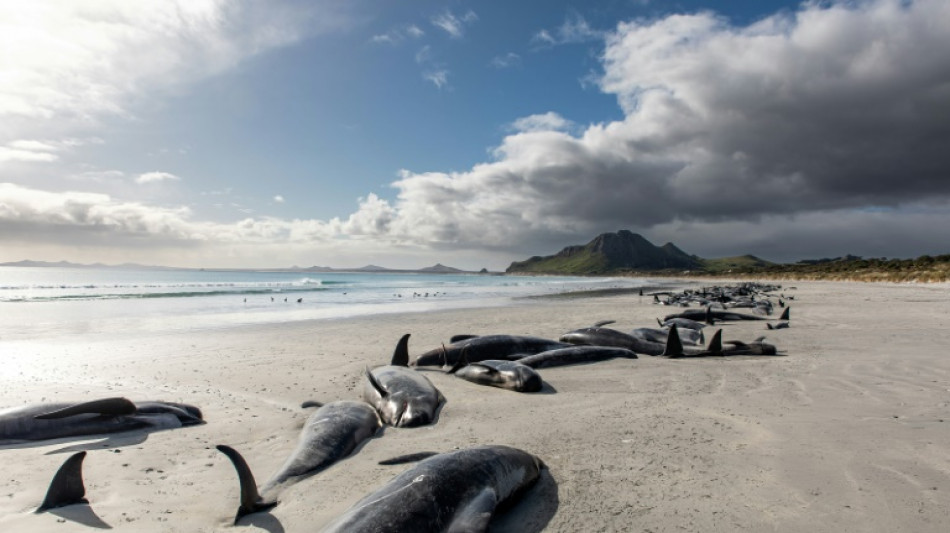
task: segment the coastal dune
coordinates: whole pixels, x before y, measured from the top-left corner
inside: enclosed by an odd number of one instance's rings
[[[408,429],[385,428],[354,455],[282,492],[277,508],[242,519],[243,531],[316,531],[408,466],[380,466],[377,461],[420,451],[442,452],[486,443],[519,447],[543,459],[549,470],[522,501],[497,519],[493,531],[881,531],[944,532],[950,521],[950,285],[784,282],[792,310],[791,328],[768,332],[761,321],[724,325],[724,339],[752,340],[763,334],[787,356],[683,359],[648,357],[540,370],[547,386],[540,393],[526,394],[475,385],[434,369],[421,369],[448,399],[434,425]],[[31,341],[0,341],[0,407],[115,396],[188,402],[202,408],[207,425],[150,433],[130,433],[25,446],[1,446],[0,531],[59,531],[101,530],[174,532],[229,531],[238,503],[238,482],[231,463],[213,447],[225,443],[242,452],[260,482],[279,468],[296,443],[301,425],[310,413],[300,402],[360,398],[364,367],[387,364],[399,336],[411,332],[410,353],[415,356],[459,334],[524,334],[554,338],[569,330],[610,319],[621,331],[655,324],[655,318],[675,311],[632,293],[528,300],[505,307],[385,315],[139,336],[132,332]],[[87,449],[84,472],[89,504],[34,514],[55,471],[72,452]]]

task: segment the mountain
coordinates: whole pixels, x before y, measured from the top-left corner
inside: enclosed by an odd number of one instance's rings
[[[553,256],[536,256],[524,261],[511,263],[506,273],[593,274],[602,274],[629,271],[682,270],[703,269],[704,264],[701,258],[687,254],[671,243],[658,247],[640,235],[626,230],[621,230],[615,233],[603,233],[585,245],[568,246]]]
[[[457,268],[446,266],[439,263],[435,265],[430,267],[426,267],[419,269],[419,272],[432,273],[463,273],[464,271]]]
[[[711,273],[727,273],[735,271],[747,271],[751,269],[766,268],[777,264],[748,254],[740,256],[711,259],[703,259],[704,266],[704,270]]]

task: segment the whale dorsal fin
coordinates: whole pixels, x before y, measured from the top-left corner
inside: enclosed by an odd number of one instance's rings
[[[711,304],[707,306],[705,312],[705,322],[710,325],[713,325],[715,322],[712,311],[712,307]]]
[[[35,416],[34,419],[55,419],[64,418],[81,414],[93,414],[112,415],[116,416],[123,415],[130,415],[135,413],[137,409],[134,403],[125,398],[119,397],[96,400],[75,404],[68,407]]]
[[[683,354],[683,347],[678,332],[677,326],[674,323],[670,328],[667,339],[666,346],[662,355],[666,356],[681,355]]]
[[[785,308],[781,316],[780,315],[780,320],[789,320],[790,306]]]
[[[376,378],[372,373],[368,367],[365,368],[365,373],[370,383],[377,392],[384,398],[388,395],[388,390],[384,389]]]
[[[473,338],[479,337],[478,335],[470,334],[459,334],[453,335],[450,339],[450,344],[452,344]]]
[[[710,341],[707,347],[707,352],[718,355],[722,354],[723,349],[722,344],[722,328],[716,331],[713,337]]]
[[[87,452],[83,451],[75,454],[67,459],[55,474],[49,487],[45,499],[35,512],[39,513],[54,508],[80,503],[89,503],[85,498],[85,490],[82,477],[82,464]]]
[[[398,342],[392,357],[391,364],[393,366],[399,366],[408,367],[409,365],[408,340],[411,334],[405,334]]]
[[[255,479],[248,465],[242,456],[234,449],[225,445],[219,445],[215,447],[229,458],[237,471],[240,485],[241,497],[241,503],[236,514],[234,521],[235,525],[245,515],[263,511],[270,509],[277,505],[279,501],[264,501],[258,491]]]
[[[606,320],[604,321],[599,321],[593,324],[592,328],[598,328],[607,325],[612,324],[616,322],[615,320]]]

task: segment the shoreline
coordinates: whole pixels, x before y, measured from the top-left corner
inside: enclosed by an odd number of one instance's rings
[[[950,524],[945,498],[950,486],[945,443],[950,441],[950,362],[943,356],[950,348],[950,301],[943,286],[795,281],[791,328],[767,332],[761,322],[726,325],[726,337],[748,340],[764,334],[786,357],[673,360],[651,357],[541,370],[546,392],[525,394],[474,385],[432,368],[422,371],[448,398],[435,425],[409,429],[386,428],[351,457],[285,490],[275,510],[245,518],[240,527],[253,531],[305,531],[319,528],[408,466],[378,466],[379,460],[421,451],[446,451],[482,444],[507,444],[537,455],[548,465],[547,477],[496,523],[493,531],[672,531],[687,530],[944,531]],[[308,411],[299,407],[304,400],[359,399],[365,366],[387,365],[397,338],[408,332],[413,357],[457,334],[511,333],[551,337],[601,320],[614,319],[619,330],[648,325],[671,310],[631,292],[520,302],[504,307],[393,314],[59,343],[2,341],[0,406],[114,396],[188,402],[203,409],[207,424],[190,428],[16,447],[0,446],[7,467],[0,483],[0,527],[6,530],[57,531],[90,530],[104,524],[118,531],[230,531],[239,493],[234,469],[213,446],[228,443],[243,453],[260,482],[277,469],[295,445]],[[89,505],[32,515],[61,461],[77,449],[89,449],[84,472]]]

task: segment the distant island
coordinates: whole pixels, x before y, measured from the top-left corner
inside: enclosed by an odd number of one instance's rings
[[[85,264],[65,261],[51,262],[43,261],[23,260],[15,262],[0,263],[1,267],[76,268],[127,270],[158,270],[181,271],[205,270],[212,271],[245,271],[268,272],[328,272],[395,273],[457,274],[501,274],[490,272],[484,268],[479,271],[468,271],[448,266],[438,263],[432,266],[415,269],[394,269],[373,265],[368,265],[356,268],[334,268],[322,266],[277,268],[204,268],[173,267],[127,263],[111,265],[101,263]]]
[[[625,230],[614,233],[603,233],[584,245],[569,246],[551,256],[535,256],[523,261],[513,262],[505,272],[509,274],[591,275],[703,277],[722,276],[741,278],[807,279],[877,281],[920,281],[925,282],[950,281],[950,254],[935,256],[926,255],[913,259],[864,258],[852,255],[840,257],[802,260],[795,263],[776,263],[751,255],[746,255],[708,259],[686,253],[671,242],[658,247],[638,234]]]

